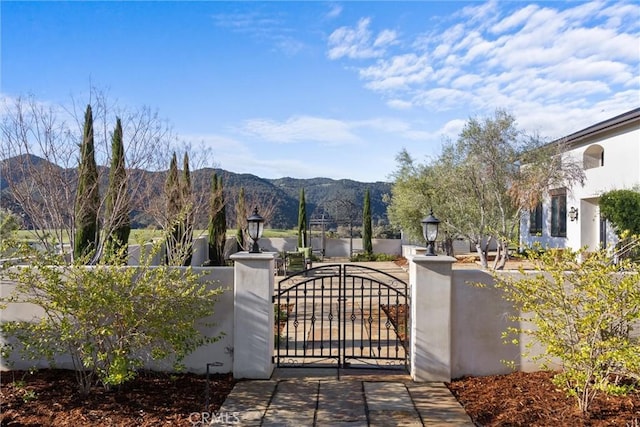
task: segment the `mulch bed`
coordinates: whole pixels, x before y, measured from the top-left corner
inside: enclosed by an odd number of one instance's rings
[[[199,417],[198,413],[218,410],[235,383],[231,374],[211,374],[210,379],[209,410],[205,408],[206,377],[202,375],[142,372],[136,379],[109,391],[99,387],[94,388],[88,396],[82,396],[78,393],[73,371],[65,370],[46,369],[31,373],[23,371],[2,372],[0,376],[0,426],[129,426],[192,426]]]
[[[283,337],[283,333],[286,329],[289,317],[292,313],[295,306],[294,302],[289,304],[279,304],[280,319],[278,319],[278,315],[276,312],[274,315],[274,322],[278,324],[274,326],[274,333],[276,337]],[[273,307],[278,307],[277,305]]]
[[[448,386],[475,423],[482,426],[586,426],[601,427],[606,426],[629,427],[640,427],[640,392],[625,396],[614,396],[598,395],[590,407],[590,413],[585,416],[579,410],[573,398],[569,398],[551,382],[552,372],[540,372],[530,373],[516,372],[506,375],[462,378],[451,382]]]
[[[382,304],[381,307],[387,316],[393,327],[399,339],[402,343],[407,351],[408,349],[407,331],[408,313],[407,314],[408,307],[406,304],[390,305]]]
[[[95,388],[88,397],[78,395],[72,371],[47,369],[31,373],[20,371],[2,372],[0,392],[0,425],[9,426],[191,426],[196,424],[200,412],[217,411],[236,382],[230,374],[210,376],[210,409],[205,408],[205,376],[189,374],[169,374],[145,372],[133,381],[111,391]],[[640,393],[617,397],[600,395],[592,405],[590,414],[583,416],[572,399],[568,398],[550,382],[552,373],[546,372],[526,373],[518,372],[506,375],[462,378],[447,384],[477,426],[586,426],[601,427],[605,426],[640,427]]]

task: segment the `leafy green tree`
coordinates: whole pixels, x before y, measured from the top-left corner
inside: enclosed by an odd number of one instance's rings
[[[100,199],[98,181],[98,172],[95,157],[92,105],[87,105],[85,116],[78,180],[75,203],[75,218],[74,259],[85,258],[97,250],[99,241],[99,229],[98,218],[100,206]]]
[[[238,194],[238,198],[236,202],[236,225],[237,229],[236,234],[236,240],[239,252],[245,249],[245,234],[247,214],[246,209],[245,192],[244,187],[241,187]]]
[[[449,210],[449,201],[446,192],[437,186],[444,185],[444,180],[440,181],[441,174],[450,172],[434,161],[430,164],[420,164],[415,161],[406,150],[402,150],[396,157],[398,168],[392,175],[394,182],[390,195],[385,196],[384,200],[388,205],[388,216],[392,224],[402,229],[405,236],[414,241],[424,243],[421,220],[429,214],[431,208],[436,207],[436,217],[449,218],[453,215]],[[438,238],[444,241],[447,255],[454,256],[452,242],[457,233],[445,222],[441,222],[439,228]]]
[[[640,341],[630,333],[640,320],[640,286],[638,265],[623,259],[619,265],[612,264],[605,250],[588,254],[584,251],[554,250],[545,251],[538,257],[535,250],[528,252],[532,264],[536,266],[537,272],[526,272],[521,269],[521,277],[509,274],[495,274],[496,286],[504,291],[504,298],[513,303],[520,314],[511,318],[516,326],[510,328],[504,333],[505,338],[515,336],[514,343],[518,344],[521,333],[533,338],[524,356],[529,357],[533,344],[540,344],[545,351],[532,358],[546,363],[561,360],[563,369],[554,377],[553,382],[574,398],[582,411],[586,412],[597,393],[624,394],[630,392],[640,379]],[[578,259],[582,260],[578,267]]]
[[[299,248],[306,247],[307,241],[307,226],[306,205],[304,187],[300,191],[299,203],[298,222],[298,239],[297,244]]]
[[[194,198],[189,167],[189,159],[187,154],[184,155],[182,176],[180,177],[177,165],[177,158],[174,151],[165,183],[166,211],[166,222],[165,229],[169,231],[167,235],[167,264],[177,266],[182,265],[186,266],[191,264],[193,248],[194,206]]]
[[[209,258],[205,265],[210,266],[221,266],[225,265],[224,252],[226,240],[226,204],[224,196],[223,183],[222,177],[218,177],[215,173],[212,175],[211,188],[211,196],[209,210],[208,243],[208,254]]]
[[[364,199],[363,216],[363,232],[362,236],[363,248],[365,254],[370,255],[373,253],[372,236],[372,219],[371,214],[370,193],[368,188],[365,193]]]
[[[121,121],[118,117],[112,139],[112,156],[106,200],[105,223],[107,233],[105,247],[105,258],[116,263],[123,264],[127,264],[128,242],[131,228],[130,223],[130,202],[127,187],[127,173],[125,167],[125,155],[123,141],[123,134]]]
[[[610,191],[601,195],[599,202],[600,213],[603,218],[611,222],[615,229],[616,233],[620,240],[617,245],[617,255],[623,257],[640,258],[639,248],[640,224],[640,190],[636,189],[630,190],[624,189]]]
[[[203,324],[203,319],[212,315],[216,297],[223,291],[214,283],[205,281],[190,269],[151,265],[151,261],[161,246],[159,242],[155,248],[143,257],[139,266],[129,267],[110,265],[84,266],[77,263],[68,266],[62,256],[35,252],[24,246],[24,255],[33,261],[20,269],[3,264],[0,268],[0,280],[16,283],[15,289],[11,294],[1,296],[0,302],[8,304],[34,304],[42,309],[42,317],[38,320],[3,322],[0,326],[3,335],[15,338],[19,344],[9,351],[17,352],[24,360],[48,360],[53,366],[55,358],[66,354],[72,357],[80,394],[89,394],[93,385],[101,385],[108,389],[134,378],[147,361],[161,360],[173,363],[176,369],[182,369],[184,357],[202,345],[217,341],[220,336],[203,336],[198,329]]]
[[[488,267],[487,255],[490,242],[497,242],[498,251],[493,268],[503,268],[508,258],[508,246],[516,237],[521,215],[536,204],[548,190],[561,187],[569,187],[583,179],[584,173],[580,165],[570,158],[561,156],[565,146],[561,144],[544,144],[539,138],[526,136],[516,128],[514,117],[499,109],[493,117],[482,119],[470,118],[455,142],[446,143],[441,154],[431,162],[423,165],[416,163],[405,150],[398,157],[400,165],[394,176],[395,181],[390,200],[389,217],[392,222],[410,233],[415,239],[419,239],[420,221],[431,207],[441,221],[441,229],[449,236],[463,236],[475,246],[483,267]]]
[[[640,191],[624,189],[620,189],[607,192],[601,195],[599,200],[600,214],[614,225],[618,233],[626,231],[631,234],[640,235]]]

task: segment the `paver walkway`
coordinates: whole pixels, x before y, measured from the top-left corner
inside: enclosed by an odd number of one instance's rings
[[[303,371],[301,375],[288,377],[290,370],[277,370],[272,379],[265,381],[254,380],[238,382],[218,412],[241,426],[293,426],[298,427],[355,426],[474,426],[461,406],[443,383],[414,383],[406,375],[368,374],[356,374],[342,373],[339,380],[334,376],[319,376],[312,370]]]

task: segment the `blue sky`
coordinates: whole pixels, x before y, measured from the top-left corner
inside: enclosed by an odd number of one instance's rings
[[[208,2],[35,2],[1,1],[1,97],[7,100],[30,94],[43,103],[64,104],[72,97],[83,99],[92,85],[109,90],[109,96],[130,107],[150,106],[170,121],[181,140],[210,147],[215,165],[239,173],[250,173],[267,178],[291,177],[300,178],[325,177],[372,181],[387,180],[396,167],[395,157],[404,147],[420,162],[439,153],[444,138],[455,138],[469,116],[490,116],[497,107],[513,112],[521,129],[554,139],[640,106],[640,5],[636,2],[430,2]]]

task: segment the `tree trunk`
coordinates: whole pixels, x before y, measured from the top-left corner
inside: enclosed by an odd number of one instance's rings
[[[444,250],[446,255],[449,256],[455,256],[453,248],[453,238],[450,236],[446,236],[443,242]]]
[[[494,270],[503,270],[509,257],[508,241],[503,240],[501,239],[498,243],[498,252],[495,259],[494,264]]]
[[[486,253],[486,245],[484,249],[481,241],[477,242],[476,242],[475,246],[478,254],[480,258],[480,261],[482,268],[488,268],[488,263]]]

